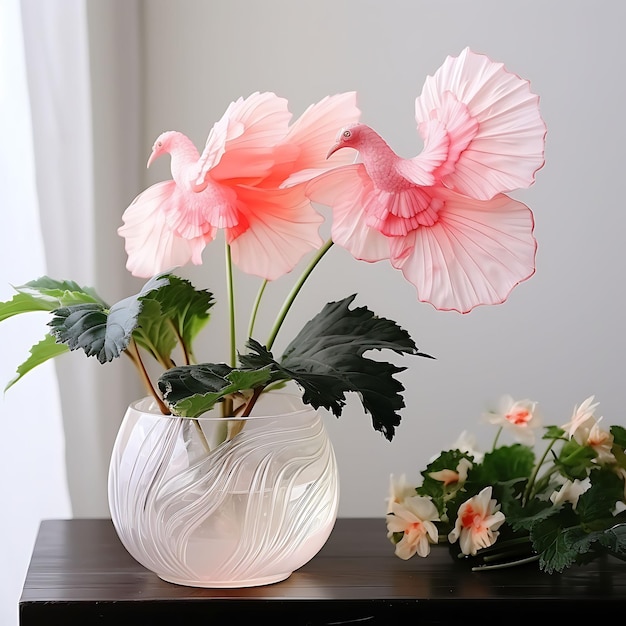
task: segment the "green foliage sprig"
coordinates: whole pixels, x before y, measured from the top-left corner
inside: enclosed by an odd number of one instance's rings
[[[528,420],[513,425],[506,421],[515,417],[515,410],[505,410],[492,422],[500,424],[493,448],[483,455],[465,442],[441,453],[421,471],[421,483],[415,487],[393,481],[387,518],[390,538],[400,558],[409,558],[419,551],[423,557],[429,552],[429,543],[447,542],[454,557],[468,560],[475,570],[496,569],[537,561],[541,570],[548,573],[561,572],[572,565],[588,563],[599,556],[609,554],[626,561],[626,429],[617,424],[604,431],[593,415],[596,406],[589,397],[575,411],[569,423],[562,426],[541,426],[544,448],[541,456],[537,456],[534,441],[501,446],[497,443],[504,427],[512,427],[514,432],[528,434]],[[420,537],[409,523],[425,509],[431,512],[418,521],[423,525],[433,524],[437,530],[434,540],[423,533]],[[535,403],[524,401],[514,404],[535,407]],[[490,502],[488,510],[480,508],[481,495],[483,503]],[[427,501],[435,505],[430,509],[424,508]]]

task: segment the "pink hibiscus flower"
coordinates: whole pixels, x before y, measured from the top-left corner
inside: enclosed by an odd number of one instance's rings
[[[326,98],[311,107],[290,127],[291,116],[286,101],[272,93],[256,93],[232,103],[210,132],[202,155],[186,135],[172,130],[161,134],[155,143],[147,165],[163,154],[171,154],[172,180],[153,185],[136,198],[123,215],[124,225],[117,231],[124,237],[128,256],[127,267],[135,276],[148,277],[167,269],[189,263],[201,264],[204,247],[215,238],[218,229],[223,229],[231,249],[233,262],[246,272],[272,280],[290,271],[307,252],[319,248],[323,243],[317,231],[323,219],[314,209],[304,193],[304,183],[317,174],[347,162],[349,155],[342,155],[332,161],[326,161],[326,151],[338,125],[354,122],[359,116],[355,94],[351,92]]]

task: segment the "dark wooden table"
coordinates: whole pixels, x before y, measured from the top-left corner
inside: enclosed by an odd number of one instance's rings
[[[267,623],[310,626],[337,624],[397,624],[398,619],[409,618],[412,624],[477,624],[518,622],[527,618],[538,624],[581,619],[581,615],[611,616],[613,622],[626,611],[626,563],[605,557],[588,566],[571,568],[562,574],[544,575],[535,564],[493,572],[471,572],[465,563],[454,561],[445,547],[435,547],[429,557],[401,561],[386,538],[385,521],[381,519],[339,519],[327,544],[313,560],[280,584],[244,589],[207,589],[189,588],[166,583],[134,561],[121,545],[109,520],[51,520],[42,522],[20,601],[20,626],[154,625]]]

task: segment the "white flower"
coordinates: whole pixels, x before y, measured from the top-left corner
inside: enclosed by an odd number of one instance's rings
[[[462,553],[466,555],[475,555],[479,549],[491,546],[496,540],[499,535],[498,528],[505,522],[505,516],[500,510],[496,500],[491,499],[492,486],[484,488],[479,494],[469,499],[460,506],[454,529],[448,534],[448,540],[453,543],[459,540]]]
[[[588,422],[592,422],[595,410],[599,404],[597,403],[593,404],[594,396],[592,395],[585,400],[580,406],[575,408],[570,421],[562,426],[562,429],[566,431],[570,438],[574,437],[577,431],[582,427],[589,427]]]
[[[559,490],[555,490],[550,497],[551,502],[556,505],[565,502],[570,502],[575,510],[579,497],[590,488],[591,484],[589,477],[582,480],[575,479],[574,481],[566,480]]]
[[[464,430],[453,445],[452,448],[468,454],[473,457],[476,463],[481,463],[485,455],[476,448],[476,439],[474,435]]]
[[[448,469],[444,469],[439,471],[429,473],[428,475],[435,480],[443,482],[444,487],[454,483],[457,487],[461,487],[467,479],[468,472],[473,466],[471,462],[466,458],[462,458],[457,466],[456,471]]]
[[[596,462],[600,464],[614,463],[616,460],[612,452],[613,440],[611,433],[600,428],[601,417],[596,420],[594,416],[598,403],[592,404],[594,396],[589,396],[580,406],[575,409],[570,422],[562,426],[565,431],[581,445],[590,447],[597,453]]]
[[[429,498],[417,495],[405,498],[403,502],[392,502],[390,511],[386,516],[389,539],[396,533],[402,532],[405,536],[395,545],[395,553],[400,559],[407,560],[417,553],[419,556],[426,557],[430,552],[430,545],[438,542],[438,531],[434,521],[439,521],[439,516],[436,507]]]
[[[402,503],[407,498],[416,495],[415,487],[411,485],[407,482],[405,474],[402,474],[398,479],[391,473],[390,478],[389,495],[387,499],[388,507],[387,511],[389,511],[393,503]]]
[[[527,445],[533,445],[535,440],[534,429],[541,427],[541,419],[537,410],[537,403],[529,400],[524,400],[516,401],[509,395],[503,395],[500,400],[497,412],[488,412],[485,417],[490,423],[501,426],[510,430],[517,441]]]

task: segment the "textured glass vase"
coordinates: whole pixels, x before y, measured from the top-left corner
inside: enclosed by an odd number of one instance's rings
[[[129,405],[113,449],[109,473],[109,504],[113,523],[123,545],[137,561],[166,581],[196,587],[238,587],[262,585],[283,580],[317,554],[328,538],[336,520],[339,491],[336,461],[321,413],[304,404],[298,396],[279,392],[270,392],[261,397],[254,410],[257,415],[244,419],[225,419],[216,415],[195,420],[162,415],[149,397]],[[238,433],[231,439],[223,440],[227,429]]]

